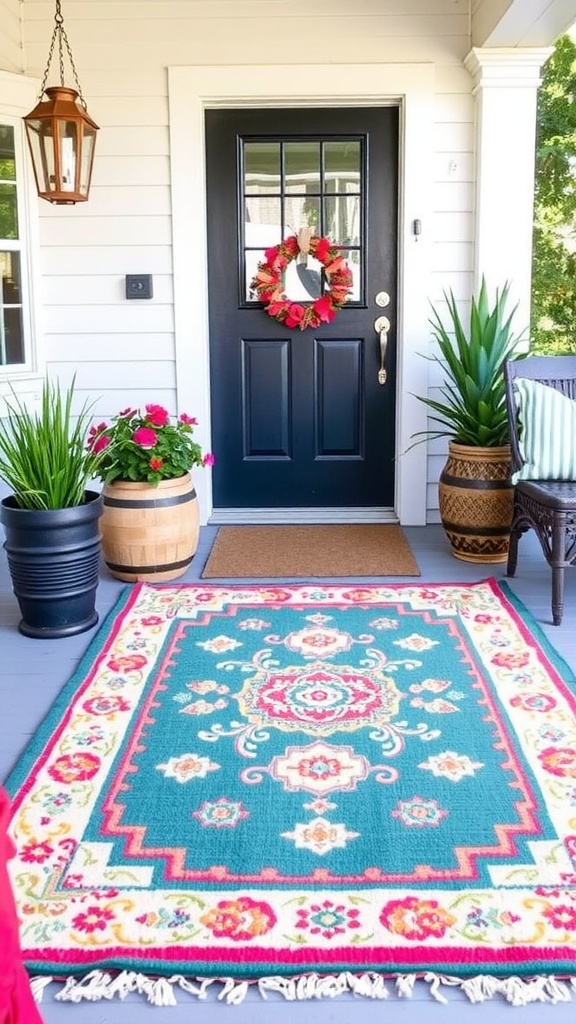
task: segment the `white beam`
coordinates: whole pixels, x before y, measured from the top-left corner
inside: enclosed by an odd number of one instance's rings
[[[537,47],[550,46],[576,22],[576,0],[480,0],[473,11],[472,20],[472,42],[475,47],[485,46],[494,47]]]

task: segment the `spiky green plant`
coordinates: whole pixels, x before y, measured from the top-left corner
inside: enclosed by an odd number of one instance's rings
[[[72,412],[75,381],[63,392],[58,382],[44,381],[39,411],[33,412],[27,409],[23,401],[13,393],[13,399],[6,401],[8,416],[0,421],[0,477],[8,484],[19,507],[25,509],[61,509],[81,505],[89,482],[97,473],[99,457],[86,447],[86,438],[90,417],[90,407],[85,403],[77,417]]]
[[[503,372],[504,361],[516,355],[524,335],[512,332],[512,322],[517,306],[507,315],[506,310],[510,285],[507,281],[503,288],[497,290],[493,306],[489,302],[486,283],[483,276],[478,297],[472,297],[468,331],[461,321],[453,291],[444,292],[450,322],[446,326],[433,306],[430,322],[440,352],[428,358],[441,365],[446,379],[440,390],[443,400],[437,400],[428,396],[417,397],[432,410],[431,420],[440,425],[418,433],[430,437],[448,436],[457,443],[475,447],[492,447],[506,445],[509,441]]]

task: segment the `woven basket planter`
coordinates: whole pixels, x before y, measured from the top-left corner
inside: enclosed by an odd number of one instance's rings
[[[486,448],[465,446],[450,441],[448,458],[439,480],[439,503],[441,520],[455,557],[465,561],[480,563],[501,563],[507,560],[513,503],[513,487],[510,480],[511,467],[509,446]]]

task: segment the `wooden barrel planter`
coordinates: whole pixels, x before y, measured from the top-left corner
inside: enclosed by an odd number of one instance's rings
[[[440,477],[439,488],[439,502],[441,521],[456,558],[466,561],[480,563],[499,563],[507,560],[513,505],[513,489],[510,479],[511,467],[509,446],[486,448],[471,447],[450,442],[448,458]]]
[[[191,476],[188,472],[183,476],[162,481],[155,487],[147,483],[120,481],[103,487],[103,514],[101,519],[102,549],[106,566],[115,577],[126,582],[163,582],[177,578],[186,572],[198,547],[199,533],[199,514],[198,501]]]

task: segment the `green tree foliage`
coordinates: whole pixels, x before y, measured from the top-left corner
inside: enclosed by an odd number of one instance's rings
[[[542,84],[539,91],[537,133],[532,282],[532,305],[531,334],[533,351],[552,354],[576,352],[576,45],[567,34],[558,40],[552,54],[543,69]]]

